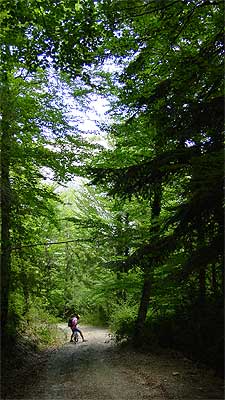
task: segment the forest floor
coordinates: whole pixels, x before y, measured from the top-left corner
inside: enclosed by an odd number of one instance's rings
[[[150,353],[138,352],[126,347],[118,347],[109,335],[107,329],[87,326],[82,327],[87,342],[70,343],[70,329],[64,324],[60,324],[59,328],[64,338],[64,345],[44,352],[27,368],[21,366],[17,372],[12,373],[8,380],[7,394],[1,399],[52,400],[65,400],[69,399],[90,400],[188,400],[223,399],[223,380],[215,375],[213,371],[203,367],[199,367],[181,354],[173,351],[156,349]]]

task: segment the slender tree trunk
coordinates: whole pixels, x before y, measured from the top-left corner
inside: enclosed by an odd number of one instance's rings
[[[217,281],[216,266],[214,265],[213,264],[211,268],[212,278],[211,284],[213,295],[215,296],[217,292]]]
[[[154,267],[154,259],[151,265],[144,266],[145,271],[144,276],[144,280],[141,299],[138,314],[134,336],[134,344],[138,346],[141,344],[143,334],[143,330],[150,301],[152,282],[152,276],[151,272]],[[161,181],[155,185],[154,189],[154,193],[152,205],[151,204],[152,210],[152,219],[154,223],[152,230],[152,234],[156,235],[159,230],[159,225],[154,221],[159,217],[161,209],[162,187]]]
[[[151,288],[152,285],[151,278],[149,271],[146,271],[144,277],[144,281],[142,290],[142,294],[139,309],[138,316],[136,324],[136,328],[134,334],[135,342],[137,342],[138,343],[141,338],[143,331],[144,325],[146,318],[147,313],[150,300]]]
[[[11,259],[10,229],[11,199],[10,170],[10,160],[11,128],[11,111],[10,93],[7,80],[7,74],[5,74],[2,84],[1,103],[1,176],[1,320],[3,333],[7,322],[8,312],[9,289],[10,283]]]
[[[26,269],[25,270],[24,265],[25,255],[21,244],[22,243],[18,244],[17,257],[19,265],[20,273],[20,280],[24,298],[24,306],[22,314],[26,319],[26,320],[29,325],[29,319],[28,315],[29,309],[29,301],[30,293],[29,288],[28,277]]]
[[[203,306],[205,305],[206,289],[206,272],[204,268],[201,268],[199,272],[199,301],[201,306]]]
[[[68,308],[67,310],[68,304],[68,286],[69,288],[72,280],[71,277],[71,265],[70,260],[69,247],[67,242],[65,245],[65,262],[66,260],[65,267],[65,273],[64,292],[64,316],[66,319],[68,315],[67,314]]]
[[[224,266],[222,263],[222,274],[221,285],[222,293],[224,294],[225,285],[224,272]]]
[[[204,308],[206,299],[206,271],[205,267],[201,267],[201,265],[198,273],[199,287],[199,302],[200,306]],[[200,247],[204,247],[205,243],[205,233],[203,229],[201,228],[199,231],[199,245]]]
[[[128,228],[129,224],[129,213],[126,212],[121,215],[117,217],[118,220],[121,224],[121,228],[118,232],[118,235],[122,235]],[[120,256],[128,257],[129,253],[129,247],[123,243],[122,245],[117,245],[117,255]],[[127,293],[126,289],[121,288],[117,290],[117,303],[120,304],[121,300],[126,301],[127,297]],[[126,262],[123,262],[120,268],[118,269],[116,274],[118,282],[120,282],[122,278],[121,277],[122,273],[127,273],[129,269],[130,268],[126,266]]]
[[[29,301],[30,294],[28,282],[27,275],[27,273],[24,273],[22,278],[21,281],[24,298],[24,306],[23,315],[26,319],[26,320],[29,325],[29,318],[28,314],[30,306]]]

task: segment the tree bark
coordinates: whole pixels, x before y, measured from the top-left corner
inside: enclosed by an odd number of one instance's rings
[[[143,330],[145,322],[149,304],[150,300],[151,288],[152,283],[151,281],[151,277],[149,271],[146,271],[144,276],[144,280],[141,299],[139,309],[134,335],[134,341],[137,345],[141,343],[141,339],[143,335]]]
[[[2,84],[1,103],[1,180],[1,318],[2,330],[4,331],[6,326],[8,314],[9,289],[10,283],[11,259],[11,245],[10,231],[11,199],[10,170],[10,148],[12,133],[11,121],[12,105],[10,99],[10,92],[7,78],[7,74],[5,74]]]
[[[211,283],[212,281],[211,285],[213,294],[213,296],[216,296],[217,292],[217,279],[216,268],[215,263],[213,266],[212,264],[211,270],[212,278]]]
[[[201,306],[203,306],[205,305],[206,289],[206,272],[204,268],[201,268],[199,272],[199,302]]]
[[[151,290],[152,284],[152,277],[151,272],[154,267],[155,262],[152,259],[151,265],[144,265],[144,280],[143,284],[142,293],[135,330],[133,337],[133,340],[136,347],[142,344],[143,330],[144,326],[150,301]],[[159,230],[159,225],[155,223],[156,219],[159,217],[161,209],[162,189],[162,184],[160,180],[154,187],[154,192],[152,204],[151,206],[152,210],[152,218],[154,222],[151,232],[155,236]]]

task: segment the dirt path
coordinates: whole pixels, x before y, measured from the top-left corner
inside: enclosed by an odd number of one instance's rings
[[[53,352],[46,363],[38,373],[36,383],[28,387],[23,399],[30,400],[65,400],[69,399],[90,400],[171,400],[223,399],[222,379],[215,377],[212,372],[202,369],[198,369],[188,360],[182,357],[175,357],[170,354],[144,354],[126,350],[118,350],[105,329],[83,326],[83,332],[88,342],[69,343],[70,330],[64,325],[58,326],[65,335],[66,343],[60,348]]]

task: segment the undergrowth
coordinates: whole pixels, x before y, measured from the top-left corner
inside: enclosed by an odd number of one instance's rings
[[[193,304],[189,309],[180,307],[175,310],[173,314],[168,314],[153,316],[150,311],[147,317],[143,331],[140,346],[144,346],[150,350],[156,348],[157,346],[179,350],[194,360],[209,366],[219,373],[223,375],[224,358],[223,345],[223,309],[209,305],[202,308],[197,304],[194,308]],[[118,342],[126,341],[131,343],[134,332],[137,315],[137,309],[126,304],[117,308],[111,316],[110,323],[110,328]]]
[[[18,318],[16,314],[10,314],[5,337],[6,336],[5,340],[12,340],[17,341],[21,339],[25,340],[29,343],[33,343],[37,349],[41,350],[49,346],[56,346],[65,341],[65,336],[58,330],[57,325],[60,321],[60,320],[51,315],[42,308],[32,306],[29,311],[25,316]]]

